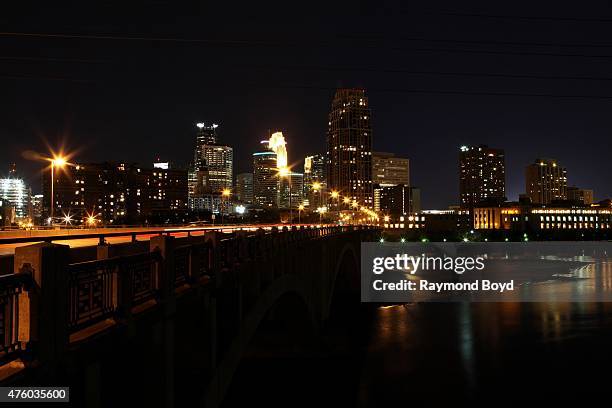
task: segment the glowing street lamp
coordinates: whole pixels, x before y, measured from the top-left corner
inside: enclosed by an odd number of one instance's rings
[[[298,207],[298,223],[301,224],[301,213],[304,209],[305,208],[303,204],[300,204]]]
[[[54,208],[55,204],[54,193],[54,186],[55,168],[62,169],[67,163],[65,158],[61,156],[56,156],[50,160],[51,164],[50,169],[51,167],[51,198],[50,215],[51,223],[54,216]]]
[[[71,224],[72,222],[72,216],[69,214],[64,214],[63,216],[63,220],[66,226]]]

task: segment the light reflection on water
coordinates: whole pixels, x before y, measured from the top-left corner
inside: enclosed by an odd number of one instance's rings
[[[426,402],[482,402],[497,392],[503,393],[511,383],[512,389],[521,388],[527,392],[542,393],[552,399],[575,398],[580,387],[595,384],[603,380],[593,374],[601,364],[612,364],[612,303],[558,301],[570,298],[587,298],[593,294],[612,292],[612,261],[599,262],[584,258],[588,263],[570,268],[567,275],[532,285],[530,290],[539,291],[538,296],[555,300],[554,302],[440,303],[414,303],[379,307],[376,311],[360,388],[369,392],[362,395],[361,403],[364,407],[383,402],[415,401]],[[558,388],[558,380],[571,378],[575,384],[560,392]],[[424,399],[410,391],[414,389],[430,390]]]

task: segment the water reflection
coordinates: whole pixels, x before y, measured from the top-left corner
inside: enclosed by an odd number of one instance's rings
[[[465,303],[420,303],[390,306],[378,308],[374,321],[372,338],[367,350],[366,365],[359,388],[370,390],[361,401],[362,406],[374,406],[378,403],[406,401],[431,403],[436,402],[458,401],[482,403],[496,393],[507,393],[508,402],[527,392],[535,392],[552,400],[576,397],[580,392],[578,386],[603,382],[603,378],[595,373],[601,364],[612,363],[612,354],[609,350],[612,338],[612,303]],[[599,271],[589,268],[578,272],[587,276],[599,273],[607,277],[601,282],[609,282],[610,264]],[[571,379],[572,386],[559,390],[558,382]]]

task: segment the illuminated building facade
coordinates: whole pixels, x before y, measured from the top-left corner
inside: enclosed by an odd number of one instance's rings
[[[15,177],[9,177],[0,179],[0,198],[7,200],[14,208],[16,218],[23,218],[28,216],[29,195],[29,191],[23,179]]]
[[[292,208],[297,208],[303,201],[303,174],[301,173],[290,172],[286,175],[279,178],[279,200],[278,207],[283,209]]]
[[[227,188],[231,189],[233,184],[233,148],[229,146],[223,145],[218,143],[217,130],[219,126],[216,124],[208,125],[204,123],[197,123],[196,144],[194,155],[194,159],[190,167],[188,178],[188,185],[189,197],[215,192],[220,192]]]
[[[543,237],[555,237],[568,236],[573,232],[599,232],[608,234],[612,224],[612,208],[586,206],[580,207],[534,207],[509,204],[504,206],[475,208],[473,213],[474,229],[485,230],[508,230],[539,234]]]
[[[373,183],[385,187],[400,185],[410,186],[409,159],[396,157],[393,153],[381,152],[372,152],[372,165],[373,169],[372,173]]]
[[[330,190],[338,191],[341,195],[350,197],[354,201],[368,208],[373,208],[372,157],[372,141],[371,112],[365,90],[361,89],[338,89],[333,99],[329,116],[327,138],[327,158],[328,162],[327,183]]]
[[[480,203],[488,201],[501,201],[505,200],[505,160],[504,151],[500,149],[496,149],[483,145],[477,146],[462,146],[459,153],[460,197],[460,206],[463,208],[472,208]]]
[[[54,189],[55,212],[57,217],[70,216],[75,224],[89,215],[95,215],[98,220],[105,223],[139,223],[153,216],[162,215],[167,218],[171,215],[180,215],[187,209],[187,171],[176,169],[143,168],[136,164],[114,163],[106,163],[74,164],[55,172]],[[46,171],[43,175],[43,207],[45,216],[49,214],[50,196],[50,174]]]
[[[241,173],[236,176],[235,194],[238,201],[247,204],[253,204],[253,173]]]
[[[530,197],[532,204],[548,204],[555,200],[567,200],[567,170],[559,165],[555,159],[537,159],[535,162],[527,166],[525,173],[526,189],[526,194]]]
[[[279,189],[279,180],[277,164],[277,158],[276,153],[269,151],[257,152],[253,154],[253,199],[255,204],[264,208],[268,208],[277,207],[278,203]]]
[[[404,215],[421,211],[420,196],[420,189],[401,184],[393,186],[383,187],[380,190],[380,211],[385,214],[398,215]]]
[[[325,155],[313,155],[305,157],[304,164],[303,182],[304,186],[303,190],[304,198],[304,205],[316,208],[324,204],[321,198],[322,198],[327,186],[326,176],[327,166]]]

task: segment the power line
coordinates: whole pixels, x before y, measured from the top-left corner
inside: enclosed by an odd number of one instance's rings
[[[537,21],[567,22],[590,23],[612,23],[612,18],[605,18],[597,17],[599,18],[587,17],[568,17],[564,16],[560,17],[544,16],[509,15],[478,13],[457,12],[453,11],[448,11],[444,12],[427,12],[424,14],[449,16],[493,19]]]
[[[371,93],[375,92],[386,93],[425,94],[436,95],[480,96],[520,97],[550,98],[557,99],[583,99],[606,100],[612,100],[612,95],[591,95],[569,94],[533,93],[508,92],[478,91],[435,90],[392,88],[379,88],[367,87],[367,91]],[[330,87],[303,85],[272,85],[260,86],[256,84],[248,84],[256,88],[285,89],[305,89],[325,91],[335,91],[337,87]]]
[[[159,37],[112,35],[97,35],[50,33],[4,32],[0,32],[0,36],[35,38],[96,40],[147,42],[157,42],[207,44],[217,46],[258,46],[281,47],[310,46],[337,47],[337,43],[330,41],[287,41],[283,42],[269,41],[261,41],[234,39],[206,39],[175,37]],[[400,37],[401,41],[416,42],[459,44],[518,46],[581,48],[612,48],[612,44],[592,43],[580,43],[576,44],[544,42],[524,42],[496,40],[436,39],[430,39],[414,37]],[[492,54],[527,55],[571,57],[611,58],[612,55],[590,54],[547,53],[540,51],[531,52],[527,51],[474,50],[434,48],[415,48],[416,52],[456,52]],[[379,36],[342,35],[337,38],[367,41],[378,41],[389,42],[386,38]],[[405,50],[412,49],[411,47],[405,47],[389,46],[385,44],[372,46],[365,46],[361,44],[349,44],[342,44],[345,46],[365,48]]]
[[[0,56],[0,60],[13,61],[41,62],[61,62],[90,64],[96,64],[107,63],[108,61],[97,60],[77,59],[62,58],[50,57],[46,57],[14,56]]]
[[[52,81],[60,81],[82,83],[90,83],[95,82],[89,79],[73,78],[59,77],[39,76],[17,75],[6,75],[0,74],[0,79],[17,80],[29,80]]]
[[[612,77],[582,76],[558,76],[530,74],[483,73],[471,72],[433,71],[423,71],[404,69],[395,69],[363,67],[341,67],[309,66],[281,66],[276,65],[272,66],[232,66],[238,68],[250,69],[254,68],[259,69],[274,69],[294,71],[307,71],[312,70],[336,72],[349,72],[354,71],[361,72],[384,73],[393,73],[414,75],[435,76],[453,76],[476,77],[505,78],[516,79],[558,80],[573,80],[596,81],[612,81]]]

